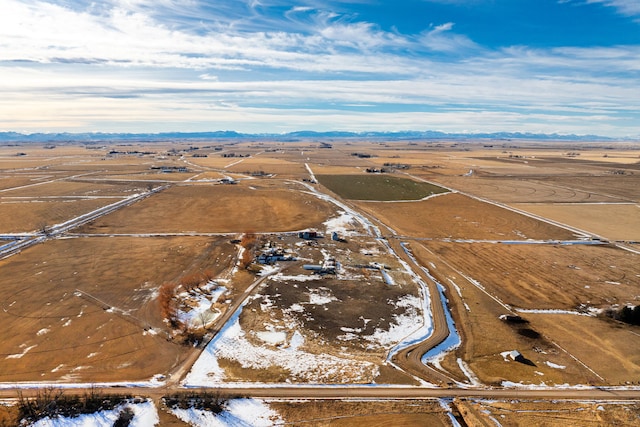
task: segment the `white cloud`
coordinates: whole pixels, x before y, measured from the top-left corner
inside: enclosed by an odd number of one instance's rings
[[[640,46],[538,49],[517,46],[493,51],[480,47],[463,34],[456,33],[454,22],[441,23],[418,35],[403,35],[308,2],[296,7],[284,6],[282,17],[240,16],[250,10],[244,2],[207,2],[207,10],[199,9],[196,0],[114,0],[99,5],[70,0],[63,6],[41,1],[0,0],[3,9],[12,11],[0,16],[0,129],[121,130],[177,130],[231,128],[256,132],[299,129],[392,130],[410,129],[469,130],[511,130],[640,135],[640,89],[637,84],[640,67]],[[259,30],[249,31],[247,22],[258,23]],[[591,0],[613,5],[616,0]]]
[[[468,52],[472,50],[477,50],[480,48],[474,42],[467,37],[463,35],[453,33],[452,30],[455,23],[449,22],[434,27],[421,35],[420,40],[421,44],[433,51],[455,53],[461,53]]]
[[[587,3],[600,3],[606,6],[615,8],[619,13],[625,15],[625,16],[640,17],[640,1],[636,0],[587,0]]]

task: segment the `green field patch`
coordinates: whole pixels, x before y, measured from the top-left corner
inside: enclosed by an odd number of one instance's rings
[[[419,182],[408,179],[386,175],[317,175],[319,182],[337,194],[346,199],[359,200],[391,201],[394,200],[419,200],[431,195],[449,192],[447,189],[425,182]]]

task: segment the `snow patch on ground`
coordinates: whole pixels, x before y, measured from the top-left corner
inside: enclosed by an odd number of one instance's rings
[[[22,353],[11,354],[7,356],[6,355],[6,359],[19,359],[21,358],[32,349],[38,346],[36,345],[34,345],[27,347],[24,345],[23,345],[20,347],[24,349],[23,350]]]
[[[594,314],[577,311],[573,310],[553,309],[516,309],[515,311],[521,313],[544,314],[564,314],[584,316],[594,316]]]
[[[566,366],[556,364],[549,361],[546,361],[545,364],[550,367],[556,369],[566,369]]]
[[[48,417],[40,420],[33,424],[34,427],[111,427],[118,420],[120,412],[127,408],[134,412],[134,416],[129,425],[131,427],[151,427],[159,424],[159,419],[157,410],[152,402],[146,402],[137,404],[127,403],[119,406],[112,410],[106,411],[101,411],[91,414],[85,414],[70,418],[65,417],[51,418]]]
[[[327,288],[322,287],[315,289],[309,291],[309,304],[314,305],[323,305],[328,304],[334,301],[339,301],[336,297],[332,295],[331,290]]]
[[[340,358],[329,354],[314,354],[301,350],[304,340],[303,335],[296,329],[288,344],[283,342],[276,348],[267,348],[255,345],[248,339],[246,334],[239,324],[240,309],[227,323],[222,331],[210,342],[194,365],[184,382],[185,387],[193,387],[218,385],[227,379],[227,375],[218,363],[220,358],[236,361],[244,368],[255,369],[268,369],[272,367],[279,367],[287,371],[291,380],[303,382],[322,383],[344,383],[369,381],[377,375],[378,369],[376,365],[368,362],[363,362]]]
[[[388,330],[376,329],[372,335],[366,336],[362,336],[361,338],[370,342],[370,347],[387,347],[398,343],[404,340],[409,336],[416,332],[416,319],[421,319],[421,314],[422,302],[420,298],[412,295],[406,295],[394,303],[388,302],[399,308],[403,308],[406,310],[401,314],[395,315],[393,321],[390,325]],[[347,332],[354,332],[352,331],[344,331]]]
[[[278,281],[296,281],[301,282],[319,280],[322,278],[318,275],[306,275],[302,274],[293,276],[291,275],[284,275],[279,273],[272,276],[269,280]]]
[[[201,287],[197,287],[191,290],[180,293],[178,297],[181,301],[181,305],[177,312],[177,317],[182,323],[191,327],[197,327],[204,326],[212,322],[221,314],[220,311],[213,309],[212,306],[216,303],[220,296],[226,292],[226,288],[218,285],[215,281],[211,280]]]
[[[275,331],[259,331],[261,332],[256,332],[256,336],[261,340],[269,344],[274,345],[282,344],[286,342],[286,332],[282,331],[277,332]]]
[[[468,365],[460,358],[458,358],[457,361],[458,366],[468,379],[469,383],[474,386],[481,386],[482,384],[477,377],[472,371]]]
[[[194,426],[223,427],[242,427],[249,426],[260,427],[262,426],[267,427],[280,424],[284,424],[284,420],[262,400],[252,399],[234,399],[229,402],[226,409],[218,415],[208,411],[195,409],[172,409],[172,412],[183,421]]]
[[[354,215],[343,211],[339,211],[339,216],[335,218],[330,219],[322,224],[325,225],[327,234],[335,232],[340,236],[353,236],[359,234],[353,229],[358,228],[359,224]]]

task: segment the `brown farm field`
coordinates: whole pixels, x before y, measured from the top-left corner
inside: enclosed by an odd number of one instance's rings
[[[0,233],[20,233],[37,231],[45,227],[49,227],[53,225],[61,223],[92,211],[96,209],[117,201],[117,199],[69,199],[65,200],[55,199],[33,200],[8,200],[0,197],[0,215],[3,219],[0,223]]]
[[[457,193],[440,195],[423,201],[398,203],[360,202],[358,206],[401,234],[407,236],[442,239],[444,238],[457,239],[498,240],[527,239],[571,239],[577,237],[572,232],[504,208]]]
[[[0,316],[5,326],[1,333],[3,368],[0,381],[59,381],[82,382],[133,380],[147,380],[157,374],[167,374],[186,353],[188,349],[167,340],[168,330],[163,322],[157,299],[158,287],[167,281],[176,280],[190,272],[211,269],[216,273],[229,266],[229,256],[234,254],[226,241],[200,237],[178,238],[112,238],[95,237],[57,240],[35,246],[0,262],[0,270],[11,273],[0,275],[2,309]]]
[[[218,233],[242,233],[248,231],[294,231],[317,226],[329,217],[334,210],[332,206],[314,197],[285,186],[252,181],[236,185],[179,185],[161,192],[139,203],[104,217],[88,226],[82,231],[92,233],[174,233],[195,232]]]
[[[0,146],[0,321],[0,383],[138,381],[172,379],[167,388],[178,384],[204,349],[189,345],[213,337],[235,318],[243,332],[243,349],[226,348],[218,360],[223,382],[400,384],[411,388],[421,382],[405,365],[388,363],[397,341],[410,336],[436,301],[434,294],[425,299],[418,276],[440,284],[461,343],[430,362],[422,380],[436,372],[446,376],[449,387],[514,387],[573,385],[619,386],[640,384],[640,328],[605,316],[609,311],[640,304],[640,192],[640,146],[635,143],[591,143],[504,141],[364,141],[351,140],[244,141],[235,140],[91,145],[73,144]],[[452,401],[272,403],[293,424],[311,419],[318,425],[450,425],[448,406],[469,425],[517,425],[552,425],[558,419],[572,425],[612,425],[637,413],[636,406],[593,409],[591,404],[459,399]],[[384,203],[377,194],[380,181],[436,184],[452,191],[418,200],[400,201],[399,189],[385,188]],[[203,326],[198,335],[176,316],[177,307],[196,307],[210,281],[224,293],[194,320]],[[315,357],[307,371],[297,371],[302,359],[252,365],[243,358],[250,349],[261,356],[290,350]],[[377,201],[354,201],[348,188],[358,176],[366,177],[364,192]],[[321,175],[342,175],[343,189],[334,193],[322,184]],[[103,214],[99,209],[137,194],[142,197]],[[258,255],[276,253],[279,258],[262,266],[255,262]],[[389,168],[389,174],[366,174],[366,168]],[[59,231],[50,226],[71,220],[71,228]],[[221,324],[206,322],[212,312],[220,314]],[[80,216],[93,212],[99,214],[85,225]],[[17,251],[11,249],[15,241],[28,243]],[[508,355],[515,349],[523,356],[516,361]],[[310,230],[309,239],[296,232]],[[404,246],[405,255],[391,252]]]
[[[570,224],[575,227],[600,236],[604,239],[622,241],[640,241],[640,204],[590,204],[586,205],[574,204],[524,204],[520,203],[513,206],[524,211],[562,223]]]

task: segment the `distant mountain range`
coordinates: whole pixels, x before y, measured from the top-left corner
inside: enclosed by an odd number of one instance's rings
[[[363,132],[354,132],[332,131],[327,132],[305,131],[299,131],[281,134],[273,134],[267,133],[261,134],[241,133],[234,131],[215,131],[211,132],[174,132],[152,133],[41,133],[26,134],[13,132],[0,132],[0,143],[34,142],[45,143],[68,142],[78,142],[93,143],[126,141],[145,142],[180,140],[237,139],[256,139],[286,141],[294,141],[302,139],[376,139],[417,140],[432,139],[468,140],[475,139],[500,140],[512,140],[577,141],[601,141],[634,140],[629,138],[613,138],[595,135],[580,135],[542,134],[511,132],[481,133],[447,133],[436,131]]]

